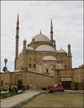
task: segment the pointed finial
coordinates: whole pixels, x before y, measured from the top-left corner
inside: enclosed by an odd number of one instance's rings
[[[19,13],[17,16],[17,23],[19,23]]]
[[[42,34],[41,30],[40,29],[40,34]]]
[[[51,28],[53,26],[52,21],[52,17],[51,20]]]

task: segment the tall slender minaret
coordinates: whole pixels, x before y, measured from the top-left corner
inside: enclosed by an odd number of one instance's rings
[[[16,30],[16,55],[15,57],[17,60],[18,56],[18,50],[19,38],[19,15],[18,13],[17,17]]]
[[[71,50],[71,46],[72,45],[68,44],[68,67],[69,69],[72,68],[72,57]]]
[[[51,21],[51,25],[50,29],[51,41],[53,44],[53,29],[52,18]]]
[[[17,17],[16,30],[16,45],[15,58],[15,70],[16,68],[16,61],[18,57],[18,53],[19,41],[19,15],[18,13]]]

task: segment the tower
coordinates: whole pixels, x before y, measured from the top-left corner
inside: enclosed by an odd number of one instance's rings
[[[52,20],[51,18],[51,22],[50,33],[50,40],[52,44],[56,51],[56,42],[57,41],[53,40],[53,25]]]
[[[26,48],[26,40],[24,40],[23,43],[23,69],[26,70],[27,70],[27,61]]]
[[[18,13],[17,17],[16,30],[16,45],[15,58],[15,70],[16,68],[16,61],[18,57],[18,53],[19,41],[19,15]]]
[[[72,59],[71,50],[71,46],[72,45],[68,44],[68,67],[69,69],[72,68]]]
[[[52,20],[51,18],[51,24],[50,31],[51,41],[53,45],[53,27]]]

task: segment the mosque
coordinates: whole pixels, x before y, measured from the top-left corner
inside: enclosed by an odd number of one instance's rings
[[[27,44],[27,42],[25,39],[23,42],[23,48],[20,54],[18,54],[19,46],[19,15],[17,16],[16,31],[16,43],[15,60],[15,68],[14,72],[4,73],[5,74],[0,74],[1,76],[1,85],[6,86],[9,84],[13,85],[17,85],[22,84],[26,86],[28,83],[28,85],[32,85],[32,89],[40,89],[43,87],[47,87],[50,85],[56,85],[60,84],[62,86],[66,89],[74,89],[75,87],[78,89],[84,89],[84,74],[83,69],[84,71],[84,67],[83,65],[77,68],[72,68],[72,61],[71,46],[69,43],[67,46],[67,51],[61,48],[60,50],[57,50],[56,45],[56,41],[52,38],[54,37],[53,32],[53,23],[51,19],[50,34],[50,39],[44,34],[40,31],[40,33],[33,37],[31,43]]]
[[[69,43],[68,48],[68,53],[64,50],[62,48],[59,50],[56,49],[56,43],[54,39],[53,38],[53,26],[52,21],[51,19],[50,35],[50,41],[49,39],[46,35],[42,34],[40,30],[40,34],[37,35],[33,37],[33,38],[30,44],[27,44],[26,40],[23,41],[23,48],[21,53],[19,55],[18,53],[19,45],[18,47],[19,43],[19,15],[17,19],[16,36],[16,49],[15,66],[15,71],[21,70],[23,70],[21,69],[26,70],[34,72],[42,73],[43,74],[47,74],[54,75],[54,71],[52,70],[53,68],[60,69],[68,69],[72,68],[72,62],[71,47]]]

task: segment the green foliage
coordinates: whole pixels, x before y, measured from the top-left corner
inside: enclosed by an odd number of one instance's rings
[[[9,88],[9,92],[13,93],[17,93],[18,92],[18,88],[16,87],[12,87],[14,88]]]
[[[0,94],[0,99],[3,99],[9,97],[20,94],[21,93],[3,93],[5,94]]]
[[[7,89],[9,88],[3,88],[0,90],[5,91],[9,90]]]
[[[26,90],[25,86],[23,86],[22,89],[23,91]]]
[[[42,87],[42,90],[47,90],[47,88],[46,87]]]

